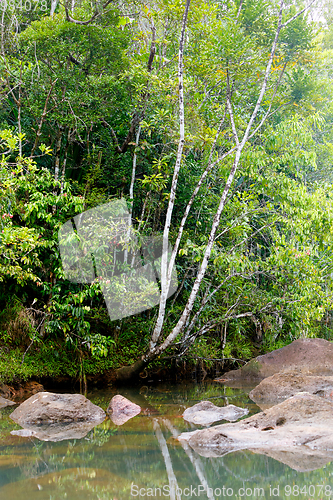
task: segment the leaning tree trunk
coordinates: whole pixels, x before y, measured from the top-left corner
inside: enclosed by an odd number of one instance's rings
[[[148,362],[142,359],[138,359],[134,364],[128,366],[124,366],[117,369],[115,374],[116,376],[116,382],[121,383],[131,382],[134,381],[139,378],[139,375],[144,369],[147,366]]]

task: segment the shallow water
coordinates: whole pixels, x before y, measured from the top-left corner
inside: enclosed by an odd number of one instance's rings
[[[128,500],[145,498],[178,500],[189,498],[215,499],[274,498],[324,499],[333,497],[333,464],[320,460],[312,459],[305,463],[296,458],[281,454],[274,458],[245,451],[239,451],[215,458],[202,457],[185,445],[181,445],[175,438],[180,432],[201,428],[184,421],[181,415],[186,408],[202,400],[209,399],[219,406],[230,404],[248,408],[251,415],[261,410],[248,398],[249,388],[240,389],[225,387],[213,382],[194,384],[147,386],[135,389],[122,389],[117,392],[141,406],[144,411],[118,428],[108,419],[88,433],[85,438],[54,442],[44,442],[32,437],[25,438],[11,435],[9,431],[21,429],[8,418],[14,407],[0,409],[0,500]],[[89,392],[88,398],[106,410],[110,400],[116,394],[115,390]],[[304,473],[294,469],[315,468]]]

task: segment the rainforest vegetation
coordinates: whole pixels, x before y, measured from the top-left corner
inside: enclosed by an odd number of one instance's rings
[[[135,376],[147,367],[154,372],[165,367],[195,366],[199,361],[206,369],[218,363],[226,368],[305,336],[332,339],[333,279],[333,84],[333,27],[331,9],[318,1],[278,0],[125,0],[51,0],[1,0],[0,77],[0,377],[3,382],[33,377],[90,376],[114,370],[121,378]],[[141,296],[143,312],[111,321],[98,278],[77,284],[68,278],[61,261],[58,236],[62,225],[83,212],[120,198],[126,201],[133,229],[139,237],[164,236],[158,284],[161,291],[158,304],[153,303],[149,291]],[[178,283],[176,292],[169,296],[172,275],[176,270]],[[135,299],[125,291],[128,304]]]

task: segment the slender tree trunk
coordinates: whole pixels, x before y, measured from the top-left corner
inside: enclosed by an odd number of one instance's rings
[[[161,262],[161,294],[158,317],[154,331],[150,343],[150,351],[154,350],[161,333],[164,321],[165,313],[165,307],[169,289],[168,282],[168,241],[171,224],[171,220],[174,207],[179,174],[180,170],[185,139],[185,124],[184,101],[183,74],[183,59],[185,39],[185,34],[189,9],[190,4],[190,0],[187,0],[183,17],[179,44],[178,67],[179,112],[179,133],[180,135],[176,160],[172,182],[163,236],[163,246]]]
[[[61,187],[60,191],[62,195],[63,192],[64,184],[65,180],[66,170],[67,158],[70,141],[70,131],[69,129],[68,134],[67,141],[64,153],[64,157],[63,161],[61,177]]]
[[[19,156],[22,157],[22,134],[21,119],[22,99],[22,62],[20,65],[20,72],[19,91],[19,96],[17,104],[18,108],[18,124],[19,142]]]
[[[58,79],[57,79],[51,84],[50,89],[46,98],[43,111],[39,122],[35,140],[29,157],[33,157],[35,151],[39,143],[40,138],[44,121],[47,114],[47,109],[49,100],[53,89],[55,84]]]
[[[51,0],[50,16],[52,17],[54,15],[55,11],[56,8],[58,4],[58,0]]]
[[[229,117],[235,144],[227,153],[214,164],[218,164],[227,155],[234,154],[234,161],[228,177],[214,218],[203,258],[188,300],[176,325],[163,341],[160,341],[162,334],[165,316],[166,302],[171,280],[172,272],[182,233],[189,211],[186,211],[179,230],[178,236],[171,259],[168,265],[168,240],[175,201],[178,178],[180,169],[185,138],[184,94],[183,89],[183,61],[185,34],[190,1],[187,0],[182,24],[179,47],[178,69],[179,95],[179,120],[180,124],[178,148],[165,223],[163,239],[163,250],[161,268],[161,286],[162,290],[157,321],[151,339],[148,352],[141,357],[140,364],[141,368],[162,353],[172,344],[187,325],[202,282],[205,276],[212,250],[215,242],[215,238],[234,178],[240,162],[243,150],[247,142],[263,125],[269,116],[271,106],[281,80],[285,67],[280,75],[271,103],[268,110],[252,134],[251,131],[256,119],[266,92],[279,37],[281,30],[307,10],[316,0],[312,0],[307,6],[282,24],[284,0],[280,0],[278,23],[258,98],[241,139],[237,131],[232,104],[232,90],[229,83],[229,75],[227,75],[227,84],[226,107]],[[198,185],[189,202],[190,208],[201,185]],[[209,173],[210,164],[207,168],[200,180]],[[130,373],[131,367],[126,367],[126,374]]]
[[[60,180],[59,179],[60,156],[61,149],[62,135],[62,127],[59,127],[59,128],[56,141],[56,145],[55,164],[55,172],[54,176],[56,181]]]
[[[4,58],[5,54],[5,47],[4,43],[5,37],[5,10],[4,8],[2,12],[1,23],[1,54]]]

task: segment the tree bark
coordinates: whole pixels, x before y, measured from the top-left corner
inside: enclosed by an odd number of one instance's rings
[[[116,370],[116,381],[119,383],[125,383],[131,381],[131,382],[139,379],[139,375],[142,370],[146,367],[147,363],[143,359],[139,359],[133,364],[128,366],[124,366]]]

